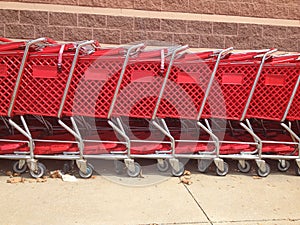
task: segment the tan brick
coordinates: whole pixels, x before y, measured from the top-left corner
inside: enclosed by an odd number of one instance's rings
[[[225,47],[234,47],[236,49],[251,49],[252,47],[252,38],[250,37],[242,37],[226,36],[225,39]]]
[[[120,44],[121,42],[121,34],[120,30],[112,29],[93,29],[93,39],[95,39],[99,41],[100,43],[109,44]]]
[[[113,8],[128,8],[130,9],[134,8],[134,0],[108,0],[106,4],[106,7]]]
[[[18,23],[19,21],[19,11],[17,10],[1,9],[0,10],[0,19],[1,23]]]
[[[255,49],[266,49],[273,48],[274,46],[274,41],[267,38],[259,37],[257,37],[252,39],[252,48]]]
[[[77,14],[71,13],[52,12],[51,12],[49,14],[49,24],[52,25],[69,26],[77,26]]]
[[[252,4],[254,3],[241,3],[240,14],[240,16],[258,17],[266,17],[266,4],[264,3]]]
[[[83,6],[87,6],[102,7],[106,7],[106,4],[107,0],[78,0],[78,4]]]
[[[78,14],[78,26],[83,27],[97,27],[102,28],[106,27],[106,16],[102,15],[84,14]]]
[[[220,1],[221,2],[216,2],[215,7],[215,14],[228,15],[239,15],[241,4],[240,2],[236,2]]]
[[[249,24],[239,24],[238,27],[238,36],[246,37],[250,36],[251,37],[262,37],[262,27],[261,25]]]
[[[4,33],[4,24],[1,24],[0,27],[0,36],[4,37],[5,36]]]
[[[273,3],[274,4],[267,4],[266,7],[266,12],[265,17],[274,18],[288,18],[289,16],[289,10],[287,6],[283,4],[279,4],[277,5]]]
[[[189,11],[191,12],[198,13],[213,14],[215,11],[215,1],[213,0],[200,0],[202,1],[196,0],[189,0]]]
[[[299,20],[300,16],[300,4],[299,4],[289,7],[289,19],[294,19]]]
[[[278,49],[280,51],[290,51],[294,52],[297,51],[297,39],[287,38],[283,38],[285,39],[277,39],[276,38],[274,47]]]
[[[134,29],[136,30],[140,30],[159,31],[160,29],[160,19],[154,18],[140,18],[136,17],[135,19],[134,17]]]
[[[162,10],[165,11],[172,11],[187,12],[188,10],[188,1],[186,0],[163,0],[162,3]]]
[[[186,45],[186,44],[190,46],[191,47],[199,47],[199,35],[195,34],[176,34],[175,32],[174,37],[174,44]]]
[[[228,23],[214,22],[213,25],[213,32],[214,34],[229,35],[237,35],[238,24],[234,23]]]
[[[286,29],[287,33],[286,31],[287,38],[299,38],[300,40],[300,27],[286,27]]]
[[[199,42],[199,47],[204,48],[224,48],[225,46],[225,41],[224,36],[220,35],[200,35]]]
[[[146,32],[144,31],[127,31],[123,30],[125,31],[121,31],[121,44],[126,44],[134,42],[138,42],[145,41],[147,38]]]
[[[5,27],[5,36],[11,38],[20,38],[29,39],[34,38],[34,27],[33,25],[29,25],[11,24],[6,24]]]
[[[134,19],[132,17],[114,16],[107,16],[107,27],[110,29],[118,28],[126,30],[131,30],[133,29]]]
[[[189,33],[206,34],[211,34],[212,32],[212,22],[198,21],[187,21],[187,32]]]
[[[73,41],[88,40],[92,39],[92,29],[84,28],[65,28],[64,35],[64,40],[69,41]]]
[[[156,10],[160,11],[162,8],[162,0],[135,0],[134,3],[134,7],[135,9],[150,10]]]
[[[274,39],[281,38],[286,38],[287,28],[282,26],[269,26],[265,25],[264,27],[263,25],[263,37]]]
[[[177,32],[184,33],[186,32],[187,22],[187,21],[182,20],[178,20],[162,19],[161,22],[161,31],[170,32]]]
[[[154,40],[165,42],[169,44],[173,43],[173,33],[159,32],[147,32],[147,40],[152,40],[156,41]]]
[[[61,41],[62,39],[63,41],[64,28],[62,27],[44,26],[36,26],[35,29],[35,38],[44,37],[49,37],[55,40]]]
[[[20,11],[20,23],[27,24],[44,25],[48,25],[48,12],[42,11],[29,11],[25,10],[27,11]]]

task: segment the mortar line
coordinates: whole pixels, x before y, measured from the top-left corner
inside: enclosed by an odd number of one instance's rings
[[[213,225],[213,223],[209,217],[200,204],[196,199],[195,197],[186,185],[184,185],[185,188],[196,203],[200,209],[207,219],[211,225]]]

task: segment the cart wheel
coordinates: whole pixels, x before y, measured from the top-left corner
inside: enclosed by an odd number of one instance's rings
[[[172,175],[176,177],[182,176],[184,172],[184,166],[182,162],[179,162],[179,169],[177,172],[173,167],[172,170]]]
[[[79,173],[80,177],[86,179],[91,177],[93,173],[93,166],[89,163],[88,162],[87,167],[86,173],[85,173],[80,170],[79,169]]]
[[[163,164],[157,163],[157,167],[160,172],[166,172],[169,168],[169,164],[167,160],[163,160]]]
[[[34,178],[39,178],[43,176],[45,174],[46,170],[45,168],[46,168],[42,163],[38,163],[37,165],[38,169],[35,171],[31,170],[29,171],[30,175]]]
[[[300,169],[296,163],[295,168],[295,172],[297,176],[300,176]]]
[[[266,170],[264,171],[260,171],[262,170],[258,168],[257,172],[258,176],[263,177],[267,177],[270,173],[270,167],[266,162],[265,167],[266,165]]]
[[[225,161],[224,164],[224,170],[223,171],[219,170],[219,168],[216,169],[216,172],[218,176],[226,176],[229,170],[229,167],[227,163]]]
[[[211,160],[200,159],[197,161],[198,163],[197,165],[199,172],[203,173],[207,172],[207,170],[211,162],[210,162]]]
[[[283,164],[279,161],[277,165],[278,170],[282,172],[286,172],[290,167],[290,162],[289,161],[285,161],[285,165],[281,165]]]
[[[118,160],[114,160],[115,172],[118,174],[122,174],[124,168],[124,164],[120,161]]]
[[[21,167],[23,168],[19,168],[19,161],[18,161],[14,163],[13,166],[13,171],[20,174],[24,173],[26,171],[27,167],[26,163]]]
[[[127,171],[128,176],[133,177],[137,177],[141,172],[141,166],[136,162],[134,162],[134,171],[130,171],[128,168]]]
[[[251,167],[250,163],[247,161],[245,161],[245,166],[244,167],[239,163],[238,162],[237,166],[240,172],[244,173],[248,173],[250,171]]]

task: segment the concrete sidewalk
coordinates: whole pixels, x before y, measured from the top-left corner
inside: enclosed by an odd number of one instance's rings
[[[229,174],[225,177],[218,177],[211,174],[200,174],[192,171],[192,184],[188,186],[179,183],[179,179],[174,177],[163,180],[159,183],[138,187],[139,182],[143,183],[147,179],[151,179],[151,174],[145,174],[143,178],[126,178],[126,175],[118,178],[121,184],[124,180],[134,181],[134,185],[126,186],[108,180],[107,176],[96,176],[92,179],[86,180],[80,179],[74,183],[63,182],[59,179],[50,179],[45,183],[32,183],[6,184],[7,176],[0,176],[1,210],[0,224],[20,224],[24,225],[39,224],[105,224],[114,224],[118,225],[125,224],[207,224],[222,225],[230,224],[239,225],[256,225],[260,224],[273,225],[300,224],[300,213],[299,209],[300,193],[300,177],[287,174],[274,173],[263,179],[259,179],[253,174],[246,175],[234,173]]]

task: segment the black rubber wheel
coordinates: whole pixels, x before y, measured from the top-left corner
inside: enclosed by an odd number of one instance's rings
[[[251,169],[251,166],[249,162],[247,161],[245,161],[245,166],[244,167],[239,163],[238,162],[237,166],[240,172],[244,173],[248,173]]]
[[[85,173],[80,170],[79,169],[79,173],[80,177],[86,179],[91,177],[93,173],[93,167],[92,165],[88,163],[87,166],[87,168],[86,173]]]
[[[295,172],[297,176],[300,176],[300,169],[296,163],[295,168]]]
[[[267,177],[270,173],[270,167],[266,162],[265,167],[266,167],[265,171],[262,171],[262,170],[258,168],[257,172],[258,176],[263,177]]]
[[[216,169],[216,172],[218,176],[226,176],[229,170],[229,167],[227,163],[225,161],[224,164],[224,170],[223,171],[219,170],[219,168]]]
[[[163,160],[163,164],[157,163],[157,167],[160,172],[164,172],[168,171],[169,167],[169,164],[167,160]]]
[[[137,177],[141,172],[141,166],[136,162],[134,162],[134,171],[132,171],[128,169],[127,168],[127,173],[129,177]]]
[[[42,163],[38,163],[37,166],[37,170],[35,171],[31,170],[29,171],[30,175],[34,178],[38,178],[42,177],[45,173],[46,172],[45,167]]]
[[[290,167],[290,162],[289,161],[285,161],[285,165],[281,165],[283,164],[279,161],[277,165],[278,170],[282,172],[286,172]]]
[[[173,168],[172,169],[172,175],[176,177],[182,176],[184,172],[184,166],[182,162],[179,162],[179,170],[178,171]]]
[[[14,163],[13,166],[13,170],[16,174],[17,173],[21,174],[25,172],[27,168],[27,164],[26,163],[21,167],[23,168],[19,168],[19,161],[18,161]]]

